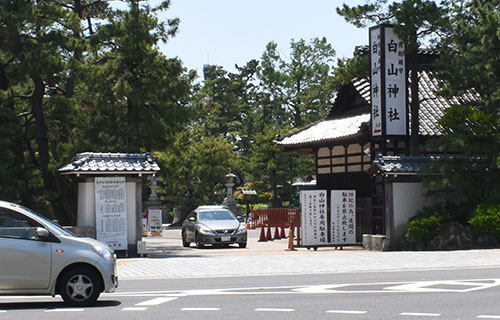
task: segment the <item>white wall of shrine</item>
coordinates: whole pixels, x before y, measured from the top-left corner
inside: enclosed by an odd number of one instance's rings
[[[405,236],[408,226],[408,220],[419,212],[423,207],[432,205],[435,201],[424,196],[425,190],[421,182],[394,182],[392,185],[392,206],[389,204],[389,208],[392,207],[392,213],[392,217],[389,217],[393,224],[390,234],[392,239],[400,239]]]

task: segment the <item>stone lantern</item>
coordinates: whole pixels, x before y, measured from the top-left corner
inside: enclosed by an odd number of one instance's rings
[[[239,218],[241,217],[241,208],[240,208],[236,205],[236,201],[234,197],[233,196],[233,187],[235,186],[234,179],[236,175],[232,173],[230,173],[225,176],[228,178],[226,183],[225,185],[227,189],[227,195],[225,199],[223,204],[226,206]]]

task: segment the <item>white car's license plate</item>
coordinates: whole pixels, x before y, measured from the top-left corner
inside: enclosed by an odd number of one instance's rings
[[[226,242],[231,241],[231,236],[222,236],[221,239],[221,241]]]

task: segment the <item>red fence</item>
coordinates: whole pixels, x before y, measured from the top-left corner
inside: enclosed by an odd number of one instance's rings
[[[300,225],[300,208],[270,208],[268,209],[263,209],[253,210],[250,214],[251,219],[249,219],[250,228],[254,229],[259,228],[263,226],[278,227],[291,227],[292,225],[296,227]]]

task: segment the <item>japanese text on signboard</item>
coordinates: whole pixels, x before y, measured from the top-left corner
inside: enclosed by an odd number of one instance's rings
[[[385,77],[386,125],[386,135],[406,135],[406,77],[405,60],[404,45],[400,39],[395,34],[393,28],[386,27],[385,30],[385,65],[386,73]]]
[[[97,239],[106,243],[112,248],[116,250],[127,250],[127,217],[126,194],[126,188],[125,177],[97,177],[95,180],[95,195],[96,217],[96,229]]]
[[[301,220],[302,240],[302,244],[306,246],[309,245],[319,245],[328,243],[327,218],[327,200],[326,196],[327,194],[326,190],[313,190],[309,191],[301,191]]]
[[[407,135],[407,121],[406,84],[407,78],[405,60],[405,48],[403,43],[394,32],[394,28],[386,25],[381,25],[370,29],[369,33],[370,43],[371,98],[372,108],[372,136],[381,136],[382,134],[393,135]]]
[[[355,190],[331,190],[331,208],[332,212],[331,219],[332,241],[335,244],[351,244],[356,242],[356,194]]]
[[[381,39],[380,28],[370,30],[370,47],[371,69],[371,91],[372,113],[372,136],[380,136],[382,133],[382,120],[381,116],[382,112],[381,108],[382,106],[382,101],[381,97],[382,95],[380,92],[382,85],[381,78],[381,49],[380,47]]]

